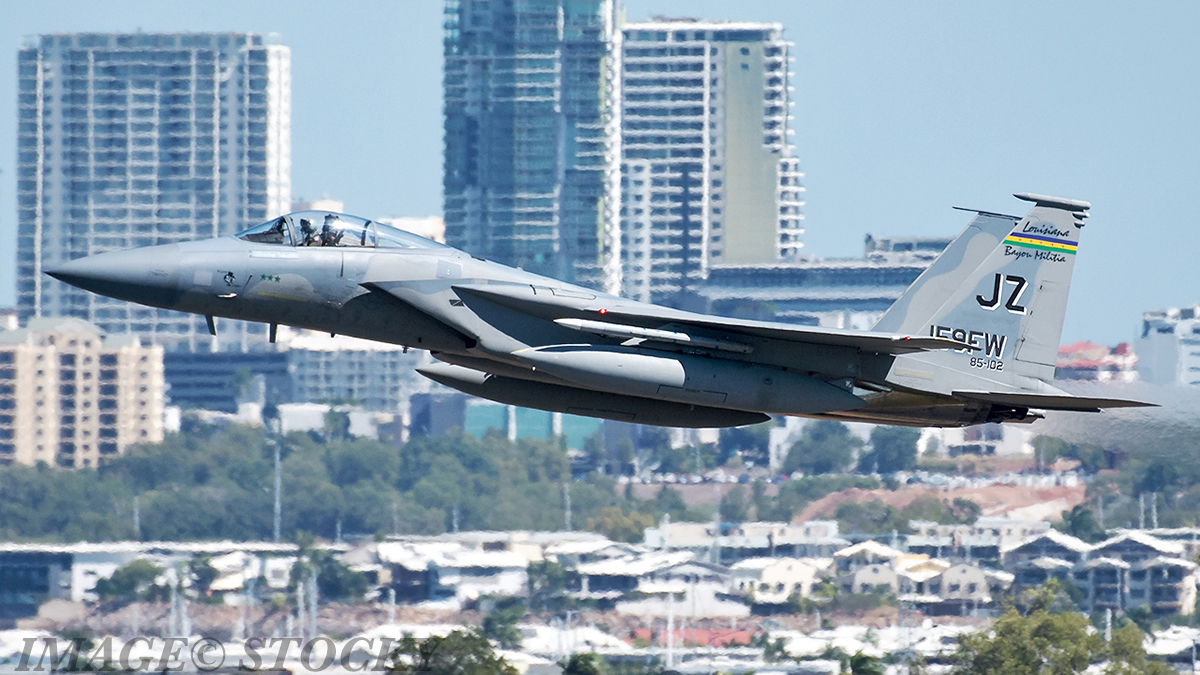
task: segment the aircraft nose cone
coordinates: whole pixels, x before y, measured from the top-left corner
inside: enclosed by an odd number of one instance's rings
[[[70,261],[46,271],[49,276],[79,288],[110,297],[152,306],[169,307],[175,304],[179,297],[180,250],[177,244],[164,245],[102,253]]]

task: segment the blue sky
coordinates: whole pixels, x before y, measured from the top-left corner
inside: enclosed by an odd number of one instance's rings
[[[954,205],[1021,214],[1026,206],[1009,195],[1022,190],[1088,200],[1095,205],[1080,247],[1063,340],[1129,341],[1139,329],[1141,310],[1200,302],[1199,238],[1190,201],[1200,188],[1200,3],[1020,2],[800,2],[792,0],[625,0],[626,17],[637,21],[654,15],[781,22],[794,43],[795,145],[807,178],[807,252],[819,256],[860,256],[863,235],[944,235],[956,233],[968,220]],[[13,303],[16,51],[23,35],[87,31],[242,31],[280,34],[293,53],[293,192],[296,197],[331,197],[345,200],[347,211],[367,216],[441,214],[441,3],[434,0],[338,3],[205,0],[197,3],[137,1],[97,2],[45,0],[10,4],[0,30],[0,305]]]

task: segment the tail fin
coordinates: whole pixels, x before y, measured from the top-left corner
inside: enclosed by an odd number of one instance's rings
[[[976,216],[968,225],[918,278],[912,283],[895,303],[885,311],[872,330],[891,333],[918,334],[928,331],[929,320],[942,306],[948,297],[964,283],[967,274],[975,270],[996,247],[1013,229],[1021,217],[977,211]]]
[[[1013,196],[1035,204],[1023,219],[981,212],[968,227],[884,315],[876,325],[877,330],[949,337],[978,346],[971,354],[945,354],[931,359],[956,371],[967,364],[986,379],[1016,383],[1016,376],[1032,377],[1048,383],[1052,381],[1079,236],[1090,203],[1023,193]]]

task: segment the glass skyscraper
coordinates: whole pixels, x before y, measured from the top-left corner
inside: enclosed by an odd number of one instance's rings
[[[447,243],[483,257],[572,282],[598,287],[604,285],[610,233],[617,214],[619,137],[610,103],[620,59],[614,43],[616,0],[447,0],[444,79],[445,147],[444,199]]]
[[[75,316],[92,322],[108,333],[132,332],[169,347],[212,347],[203,318],[116,301],[79,290],[45,276],[43,270],[68,260],[105,251],[225,235],[288,210],[290,199],[290,50],[254,34],[80,34],[41,35],[19,51],[18,208],[18,305],[22,320],[42,316]],[[244,343],[263,328],[222,322],[222,340]]]

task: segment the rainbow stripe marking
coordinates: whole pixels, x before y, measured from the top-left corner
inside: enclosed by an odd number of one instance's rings
[[[1017,233],[1013,232],[1002,243],[1015,246],[1060,253],[1076,254],[1078,244],[1071,241],[1027,233]]]

